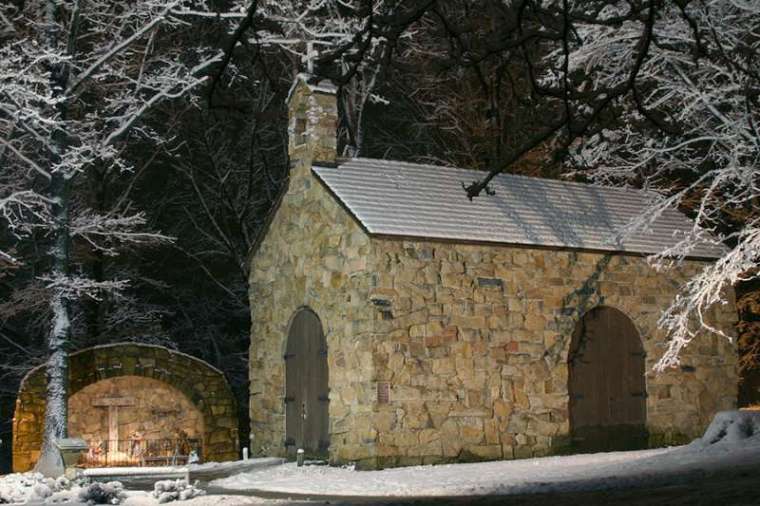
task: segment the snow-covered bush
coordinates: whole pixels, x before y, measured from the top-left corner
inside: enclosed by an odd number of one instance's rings
[[[720,447],[727,448],[746,446],[749,439],[760,440],[760,411],[739,411],[733,410],[718,412],[702,437],[694,441],[691,446],[697,448]]]
[[[180,479],[176,480],[167,480],[159,481],[154,484],[154,490],[151,494],[162,504],[177,500],[182,501],[191,499],[198,496],[204,495],[206,492],[199,488],[197,480],[193,485],[189,484],[187,480]]]
[[[124,492],[124,488],[121,482],[115,481],[104,483],[94,482],[83,488],[79,493],[79,499],[86,504],[120,504],[126,496]]]
[[[17,504],[40,501],[43,501],[58,492],[69,490],[72,486],[69,480],[63,477],[56,479],[46,478],[40,473],[28,472],[30,473],[9,474],[0,478],[0,504]]]

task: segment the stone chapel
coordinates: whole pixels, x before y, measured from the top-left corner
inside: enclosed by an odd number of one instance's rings
[[[716,246],[704,245],[676,272],[658,273],[649,266],[645,257],[673,244],[692,223],[676,210],[666,211],[648,232],[615,241],[615,232],[645,206],[645,192],[503,174],[492,180],[493,193],[470,201],[461,187],[482,175],[474,171],[375,159],[340,159],[336,152],[336,87],[301,74],[289,93],[290,180],[253,252],[250,285],[252,316],[250,359],[251,446],[253,454],[291,456],[301,447],[310,456],[367,468],[459,461],[520,458],[567,452],[645,447],[684,442],[701,434],[717,410],[735,408],[737,387],[736,350],[726,339],[705,333],[683,352],[681,368],[656,375],[651,369],[664,349],[666,337],[656,323],[684,280],[721,254]],[[731,292],[728,303],[711,309],[709,323],[733,335],[737,316]]]

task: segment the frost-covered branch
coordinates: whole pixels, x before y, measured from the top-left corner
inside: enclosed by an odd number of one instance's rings
[[[35,161],[28,157],[19,150],[13,146],[13,144],[9,142],[4,139],[0,138],[0,143],[9,150],[30,168],[34,169],[37,173],[41,175],[47,179],[51,179],[50,173],[38,165]]]
[[[86,297],[95,300],[100,300],[106,294],[119,293],[129,287],[129,280],[118,280],[98,281],[84,277],[78,276],[44,276],[39,278],[43,283],[46,289],[57,295],[60,299],[67,300],[76,300]]]
[[[91,64],[74,78],[67,91],[67,94],[73,94],[86,81],[91,78],[112,59],[119,53],[133,46],[139,39],[152,30],[165,20],[168,13],[170,12],[182,2],[176,1],[170,3],[159,12],[153,16],[151,20],[141,26],[127,37],[111,47],[101,55],[96,58]]]
[[[727,304],[727,291],[732,289],[739,281],[746,281],[754,277],[760,258],[760,223],[756,218],[744,228],[737,238],[737,246],[714,263],[706,265],[700,273],[688,281],[683,287],[673,303],[662,315],[659,324],[670,331],[671,338],[666,351],[660,359],[657,367],[661,370],[678,365],[680,351],[701,332],[706,329],[731,340],[733,338],[722,329],[716,328],[705,316],[713,306]]]
[[[49,211],[48,210],[50,202],[45,196],[39,194],[32,190],[21,190],[13,192],[9,195],[5,196],[0,196],[0,218],[5,221],[8,228],[11,232],[19,231],[23,232],[27,232],[30,226],[40,226],[49,225],[50,221]]]
[[[642,186],[660,196],[620,233],[625,235],[648,227],[668,207],[687,211],[694,218],[694,226],[675,245],[650,258],[655,268],[674,268],[691,255],[695,246],[706,242],[725,245],[725,254],[686,282],[672,305],[664,313],[659,323],[669,334],[668,350],[657,364],[658,371],[677,365],[679,352],[701,332],[708,331],[726,335],[708,319],[709,309],[730,299],[726,293],[736,284],[756,277],[760,253],[760,210],[760,140],[755,126],[760,116],[757,91],[760,87],[756,66],[760,53],[760,5],[755,2],[709,2],[691,3],[684,9],[668,4],[659,7],[658,18],[652,29],[658,43],[651,46],[636,75],[635,94],[617,103],[619,122],[596,130],[593,135],[573,140],[570,153],[571,174],[581,174],[601,184]],[[611,27],[594,19],[575,24],[579,39],[571,54],[571,70],[585,77],[580,86],[602,93],[620,84],[633,64],[633,55],[641,43],[641,19],[631,15],[627,2],[607,4],[600,12],[600,16],[614,16],[623,21]]]
[[[86,210],[72,220],[71,227],[71,237],[79,237],[86,241],[95,251],[99,251],[108,256],[114,256],[118,254],[120,248],[127,246],[139,246],[168,244],[173,242],[175,238],[156,232],[140,231],[148,223],[144,211],[133,214],[102,215]]]

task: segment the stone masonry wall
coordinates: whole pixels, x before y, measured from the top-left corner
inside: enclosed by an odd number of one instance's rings
[[[125,343],[93,347],[70,354],[69,381],[70,397],[89,386],[110,378],[135,377],[149,378],[168,385],[182,393],[203,415],[203,456],[205,461],[224,461],[236,459],[238,454],[238,429],[237,410],[233,394],[223,374],[218,370],[196,358],[158,346]],[[23,381],[17,399],[13,422],[13,472],[22,472],[32,469],[39,455],[42,440],[45,406],[45,371],[41,367],[31,371]],[[94,417],[103,409],[93,408]]]
[[[367,270],[370,242],[368,237],[310,173],[311,160],[331,161],[335,159],[334,136],[316,136],[320,139],[333,139],[333,143],[322,141],[311,143],[315,131],[334,131],[337,112],[334,95],[312,94],[306,85],[302,84],[294,92],[291,128],[295,128],[295,118],[305,118],[310,134],[303,145],[290,144],[290,157],[293,162],[287,190],[271,222],[266,236],[253,256],[250,280],[250,294],[252,313],[250,369],[251,451],[257,455],[284,455],[285,423],[285,348],[291,318],[300,307],[309,306],[321,319],[328,347],[329,386],[330,450],[331,459],[343,461],[363,460],[372,453],[376,434],[371,427],[373,390],[371,334],[374,314],[368,300],[370,278]]]
[[[377,430],[376,455],[380,466],[471,460],[529,457],[563,451],[568,442],[568,351],[574,326],[584,313],[597,305],[608,305],[623,311],[636,324],[647,354],[648,372],[664,350],[665,338],[655,324],[661,312],[670,304],[683,278],[701,267],[701,262],[690,262],[677,274],[656,273],[642,257],[515,247],[373,239],[373,272],[371,298],[377,302],[373,335],[375,380],[389,390],[389,402],[375,404],[373,427]],[[700,434],[717,410],[734,408],[736,400],[736,350],[726,339],[711,335],[700,336],[683,354],[682,369],[662,374],[647,373],[647,423],[652,445],[685,441]],[[733,302],[711,310],[710,320],[731,335],[737,315]]]

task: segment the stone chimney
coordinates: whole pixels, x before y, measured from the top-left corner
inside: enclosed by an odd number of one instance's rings
[[[311,166],[319,163],[334,164],[337,156],[337,125],[338,121],[337,90],[336,86],[328,80],[317,81],[309,74],[298,74],[288,94],[288,123],[289,141],[288,152],[293,170],[304,168],[309,171]]]

